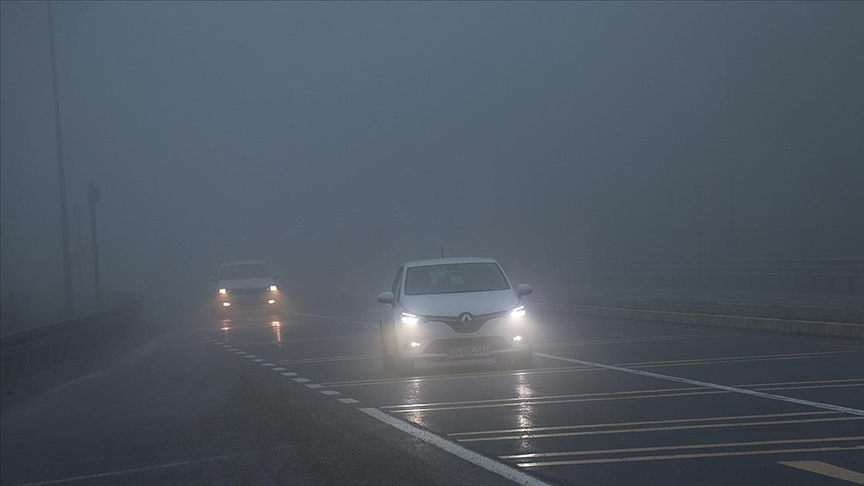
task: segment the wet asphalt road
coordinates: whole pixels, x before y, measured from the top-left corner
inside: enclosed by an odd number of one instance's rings
[[[531,478],[554,484],[851,484],[864,478],[864,343],[738,332],[665,324],[573,316],[561,308],[528,307],[536,332],[535,365],[529,370],[505,369],[490,360],[419,364],[413,377],[382,371],[378,342],[377,306],[330,305],[271,317],[246,316],[223,320],[179,319],[109,367],[4,411],[2,418],[2,483],[197,484],[508,484],[505,479],[468,462],[459,451],[470,450]],[[371,409],[462,446],[454,456],[368,415]]]

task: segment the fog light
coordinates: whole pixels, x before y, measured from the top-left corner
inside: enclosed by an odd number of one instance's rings
[[[231,305],[231,303],[229,302],[224,302],[221,304],[225,307],[230,307]]]
[[[518,335],[514,337],[513,336],[513,340],[517,342],[520,342],[522,339],[523,338],[519,335]]]
[[[420,343],[418,342],[411,342],[410,345],[412,348],[416,348],[420,346]]]
[[[268,302],[268,304],[275,304],[276,301],[273,299],[269,299]]]

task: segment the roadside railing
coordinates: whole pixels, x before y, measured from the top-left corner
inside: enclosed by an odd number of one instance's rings
[[[72,357],[84,354],[98,348],[114,338],[139,332],[140,324],[141,297],[135,296],[128,302],[85,316],[13,333],[0,338],[0,383],[4,384],[37,371],[60,363]]]
[[[840,294],[864,294],[864,259],[849,258],[845,259],[778,260],[678,261],[606,261],[568,262],[540,271],[541,276],[553,279],[559,284],[591,288],[620,288],[633,287],[674,289],[679,288],[693,289]]]

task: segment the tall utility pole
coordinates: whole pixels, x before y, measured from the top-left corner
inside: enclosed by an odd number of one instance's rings
[[[48,0],[47,5],[50,42],[50,54],[53,82],[53,94],[55,118],[55,133],[58,168],[59,196],[60,200],[63,265],[66,311],[68,317],[74,317],[74,296],[70,244],[70,240],[66,185],[60,114],[60,110],[53,24],[52,1]]]
[[[88,188],[88,199],[90,206],[91,228],[92,251],[94,280],[94,292],[97,309],[101,309],[101,290],[99,266],[98,244],[96,214],[95,204],[101,201],[101,190],[90,181]]]

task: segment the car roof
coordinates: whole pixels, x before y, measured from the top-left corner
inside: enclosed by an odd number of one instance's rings
[[[262,261],[256,260],[239,260],[235,261],[224,262],[219,265],[221,267],[231,266],[235,265],[254,264],[262,264],[266,265],[266,263]]]
[[[450,258],[443,258],[413,261],[404,263],[404,266],[409,268],[412,267],[428,266],[433,265],[461,264],[466,263],[497,263],[496,259],[484,257],[454,257]]]

